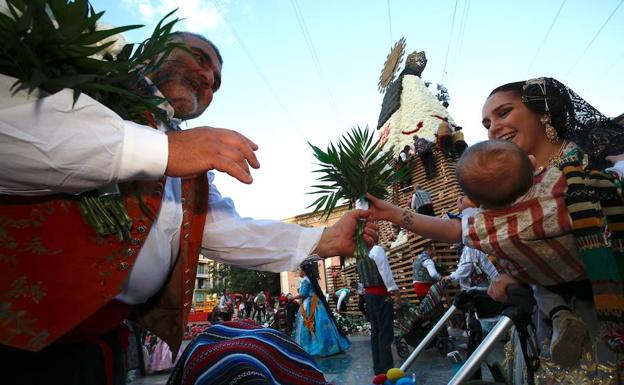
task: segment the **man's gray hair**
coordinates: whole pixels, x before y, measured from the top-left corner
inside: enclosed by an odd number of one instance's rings
[[[170,34],[171,37],[175,39],[183,39],[186,37],[194,37],[203,41],[210,45],[213,50],[214,50],[216,54],[220,64],[223,65],[223,59],[218,48],[217,48],[215,44],[204,36],[200,34],[195,33],[186,31],[178,31]]]

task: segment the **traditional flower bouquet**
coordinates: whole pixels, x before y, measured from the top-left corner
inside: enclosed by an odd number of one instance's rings
[[[369,335],[371,326],[369,322],[362,317],[354,318],[349,318],[342,315],[334,310],[332,310],[333,315],[338,325],[345,334],[350,335],[356,333],[364,335]]]
[[[367,192],[383,200],[388,194],[388,187],[407,176],[407,171],[397,171],[388,166],[392,161],[393,149],[386,152],[382,151],[378,140],[374,141],[374,134],[368,128],[362,129],[358,126],[343,136],[337,144],[330,143],[326,152],[309,143],[319,164],[320,168],[314,171],[323,175],[317,181],[326,183],[311,186],[317,190],[310,193],[322,195],[308,207],[314,206],[315,213],[322,209],[324,217],[328,218],[338,203],[343,200],[347,200],[350,208],[368,209]],[[363,239],[364,220],[358,223],[356,235],[356,248],[353,256],[359,259],[368,257],[368,249]]]
[[[343,316],[335,311],[333,310],[332,309],[332,313],[337,323],[340,328],[344,333],[345,334],[350,334],[352,329],[352,325],[348,318]]]
[[[164,100],[142,91],[141,86],[145,76],[159,68],[173,48],[186,49],[184,45],[170,41],[171,30],[179,19],[167,20],[173,12],[169,13],[158,23],[151,36],[140,44],[126,44],[120,34],[143,26],[132,25],[106,29],[99,21],[104,12],[95,12],[88,0],[6,0],[6,5],[0,9],[0,73],[18,79],[12,87],[13,91],[25,89],[30,92],[37,90],[50,94],[66,89],[73,89],[74,102],[84,93],[117,113],[121,118],[143,124],[163,122],[167,125],[167,117],[158,107]],[[92,191],[81,194],[80,205],[84,217],[100,235],[116,234],[121,239],[127,237],[131,222],[118,192],[117,185],[112,185],[101,191]]]
[[[366,321],[365,318],[357,318],[359,319],[355,319],[352,323],[352,333],[357,333],[361,335],[370,335],[371,331],[371,327],[370,322]]]

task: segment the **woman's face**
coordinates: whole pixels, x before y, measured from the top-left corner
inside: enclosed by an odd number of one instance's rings
[[[544,129],[540,121],[540,115],[526,107],[518,94],[512,91],[502,91],[489,96],[483,107],[482,114],[482,123],[487,130],[489,139],[499,139],[511,141],[517,145],[528,154],[534,154],[536,150],[542,143],[546,143],[546,138]]]
[[[299,273],[299,275],[301,278],[305,277],[305,272],[302,270],[300,270]]]

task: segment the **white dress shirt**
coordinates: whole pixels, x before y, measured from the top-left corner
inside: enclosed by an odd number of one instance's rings
[[[470,277],[474,269],[476,264],[488,277],[489,282],[496,278],[499,274],[494,265],[489,260],[486,254],[479,250],[464,245],[458,264],[456,271],[450,274],[450,279],[454,281],[459,281],[460,289],[465,290],[471,287]]]
[[[15,79],[0,75],[0,184],[0,193],[14,195],[45,195],[57,193],[78,193],[98,188],[108,184],[136,180],[154,180],[163,176],[168,160],[168,141],[164,132],[123,120],[112,111],[84,94],[73,104],[72,90],[64,90],[52,95],[30,94],[23,90],[12,95],[9,90]],[[314,250],[320,239],[323,229],[303,227],[270,220],[256,220],[240,217],[231,199],[222,197],[214,183],[214,173],[208,173],[210,186],[208,210],[201,251],[205,257],[235,266],[276,272],[293,270]],[[161,208],[118,299],[129,304],[143,303],[163,286],[178,256],[180,227],[182,223],[181,183],[179,178],[169,177],[166,182]]]
[[[386,287],[387,291],[397,291],[398,287],[393,277],[391,269],[385,251],[382,247],[378,245],[374,245],[371,249],[369,253],[369,257],[374,260],[377,266],[379,272]]]
[[[431,259],[425,259],[427,260],[423,261],[423,265],[427,270],[431,278],[435,281],[436,281],[440,280],[441,276],[437,270],[435,264],[435,262]]]

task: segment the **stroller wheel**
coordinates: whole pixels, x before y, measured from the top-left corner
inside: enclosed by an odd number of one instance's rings
[[[403,359],[407,358],[409,355],[409,347],[404,338],[398,337],[396,338],[395,339],[395,343],[398,356]]]

